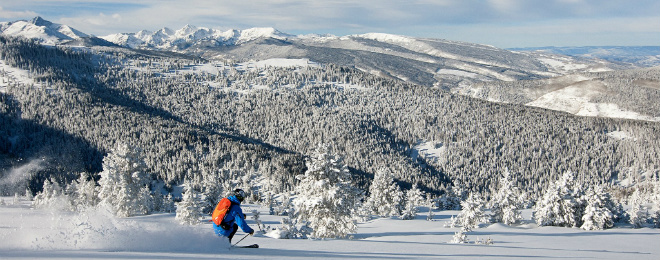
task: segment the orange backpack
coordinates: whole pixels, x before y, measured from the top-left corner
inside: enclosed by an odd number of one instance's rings
[[[225,198],[223,198],[218,203],[213,212],[212,216],[212,220],[216,225],[220,226],[223,220],[232,204],[232,203],[229,199]]]

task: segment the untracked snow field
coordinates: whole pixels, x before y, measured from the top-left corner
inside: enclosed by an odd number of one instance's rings
[[[163,214],[117,219],[98,209],[78,213],[46,209],[34,209],[23,198],[3,197],[0,207],[0,259],[316,259],[320,258],[335,259],[517,259],[540,258],[591,259],[660,259],[660,229],[632,229],[626,226],[600,231],[586,231],[574,228],[550,227],[538,227],[529,221],[530,211],[523,211],[527,224],[508,226],[500,224],[484,225],[468,234],[469,244],[448,244],[457,228],[445,228],[444,223],[458,211],[435,211],[434,221],[426,221],[427,210],[423,207],[416,220],[401,220],[394,218],[381,218],[359,224],[358,232],[350,239],[309,240],[305,239],[274,239],[261,234],[245,238],[239,245],[260,244],[260,249],[229,248],[227,241],[215,236],[209,222],[193,226],[179,225],[174,218],[174,214]],[[272,227],[279,226],[281,217],[268,215],[265,208],[250,204],[242,206],[251,226],[257,228],[250,212],[255,209],[259,210],[263,224]],[[494,240],[492,245],[474,244],[478,240],[490,239]],[[239,231],[234,239],[234,243],[244,237],[244,233]]]

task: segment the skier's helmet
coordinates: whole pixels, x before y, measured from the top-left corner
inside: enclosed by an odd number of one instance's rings
[[[245,192],[241,189],[237,189],[235,190],[234,191],[234,195],[238,200],[242,202],[244,200],[245,196]]]

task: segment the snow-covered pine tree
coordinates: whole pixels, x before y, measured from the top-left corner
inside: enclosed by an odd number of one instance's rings
[[[175,219],[180,222],[178,223],[189,225],[196,225],[200,223],[200,219],[202,216],[202,208],[199,200],[198,195],[194,190],[189,182],[186,182],[182,201],[176,204],[176,215]]]
[[[433,221],[434,217],[433,208],[434,203],[432,199],[429,197],[427,200],[426,205],[428,205],[428,212],[426,220],[429,221]]]
[[[76,182],[75,198],[73,198],[73,203],[76,209],[80,211],[86,208],[96,206],[99,202],[98,191],[96,188],[96,184],[91,178],[88,173],[82,172]]]
[[[168,213],[176,212],[175,211],[176,209],[174,200],[171,194],[172,193],[169,193],[163,198],[161,207],[160,208],[161,212]]]
[[[202,177],[203,179],[201,187],[202,189],[203,213],[207,214],[211,214],[219,201],[222,197],[223,192],[221,180],[217,171],[215,172],[202,173]]]
[[[631,196],[629,204],[630,204],[629,217],[630,215],[630,222],[634,228],[640,228],[645,226],[647,222],[648,218],[648,210],[644,204],[644,200],[639,189],[636,189]]]
[[[369,190],[369,196],[363,206],[369,214],[387,217],[401,215],[403,195],[403,193],[399,187],[395,182],[391,172],[385,169],[377,170]]]
[[[141,155],[141,150],[126,144],[120,144],[103,159],[103,170],[100,175],[98,196],[101,204],[108,208],[112,213],[119,217],[127,217],[145,213],[146,202],[143,187],[148,187],[150,180],[146,165]]]
[[[471,193],[466,200],[461,203],[462,210],[450,224],[450,227],[461,226],[464,232],[468,232],[475,228],[477,228],[479,224],[487,220],[484,211],[484,201],[479,195],[475,193]]]
[[[295,189],[297,196],[293,201],[297,222],[302,223],[306,222],[312,230],[311,237],[316,238],[343,238],[356,231],[357,227],[355,221],[354,213],[362,196],[362,191],[352,186],[350,173],[347,167],[343,162],[341,158],[331,153],[331,147],[327,145],[319,145],[307,166],[308,168],[304,175],[296,176],[301,181]]]
[[[418,188],[417,184],[414,184],[411,189],[405,192],[405,206],[401,216],[398,218],[405,220],[410,220],[414,219],[419,211],[418,207],[424,202],[423,192]]]
[[[31,190],[28,188],[27,187],[25,192],[26,196],[26,200],[29,201],[33,201],[34,199],[34,195],[33,195]]]
[[[51,208],[63,210],[72,210],[70,199],[65,195],[63,189],[57,181],[53,181],[50,179],[46,179],[44,182],[42,191],[35,196],[32,205],[37,208]]]
[[[584,207],[582,199],[582,195],[580,189],[575,187],[575,182],[573,173],[568,171],[563,174],[561,178],[548,187],[540,201],[538,201],[534,209],[533,216],[539,226],[554,226],[577,227],[581,226],[582,218],[584,211]]]
[[[656,228],[660,228],[660,180],[657,179],[655,180],[654,189],[653,207],[652,209],[651,218],[654,224],[655,229]]]
[[[583,222],[581,228],[587,230],[600,230],[610,228],[614,225],[613,219],[614,217],[611,211],[607,208],[606,203],[606,197],[602,187],[598,186],[595,188],[590,188],[587,193],[587,205],[584,214],[582,218]]]
[[[443,210],[461,210],[461,202],[467,198],[468,193],[466,188],[464,184],[463,184],[458,180],[456,180],[453,186],[449,186],[449,187],[445,189],[445,193],[441,197],[437,199],[437,205],[438,209]]]
[[[510,173],[508,169],[506,169],[499,181],[499,189],[493,196],[489,204],[493,215],[493,221],[503,223],[509,225],[517,223],[522,219],[521,210],[523,202],[520,190],[514,184]]]

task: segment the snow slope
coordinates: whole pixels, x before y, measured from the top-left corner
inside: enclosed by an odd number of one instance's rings
[[[239,244],[244,245],[258,243],[261,249],[228,249],[229,243],[213,235],[209,222],[194,226],[184,226],[174,222],[174,214],[160,214],[122,219],[117,219],[99,210],[75,213],[44,209],[31,209],[28,202],[21,198],[15,202],[13,197],[4,197],[0,203],[0,247],[0,259],[226,259],[316,259],[320,258],[339,259],[496,259],[529,258],[614,259],[660,259],[660,249],[657,245],[660,229],[632,229],[624,227],[600,231],[586,231],[579,229],[552,227],[537,228],[535,224],[526,224],[511,227],[499,224],[484,226],[467,235],[471,242],[491,238],[495,243],[491,245],[474,244],[449,244],[456,228],[446,228],[442,225],[457,211],[445,211],[435,212],[434,221],[425,221],[427,209],[423,208],[416,219],[407,221],[385,218],[359,224],[358,232],[353,239],[303,240],[273,239],[260,234],[247,238]],[[256,227],[250,213],[254,209],[260,210],[263,224],[272,227],[278,226],[281,217],[268,215],[267,209],[253,205],[243,205],[251,226]],[[234,243],[246,235],[238,231]],[[528,219],[530,214],[527,210],[523,215]]]
[[[7,87],[11,84],[16,84],[33,85],[38,84],[34,80],[30,75],[29,71],[9,66],[4,60],[0,60],[0,93],[5,93]]]
[[[660,121],[660,117],[654,117],[622,109],[617,104],[609,103],[598,103],[590,101],[594,96],[605,92],[603,83],[584,76],[573,76],[572,82],[568,83],[564,87],[547,93],[533,101],[525,105],[567,112],[573,114],[580,116],[605,117],[652,121]]]
[[[90,37],[90,36],[66,25],[63,25],[50,22],[40,17],[36,17],[29,21],[24,21],[24,20],[12,22],[6,22],[0,23],[0,33],[4,35],[13,36],[19,36],[27,38],[34,39],[46,44],[59,44],[66,41],[83,38]]]

